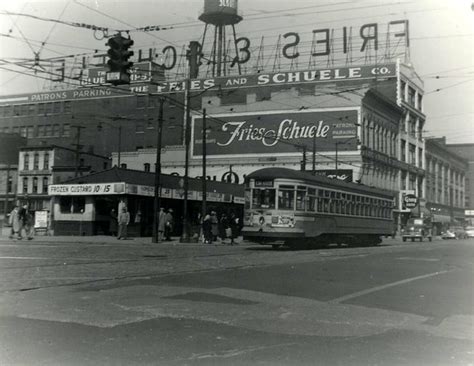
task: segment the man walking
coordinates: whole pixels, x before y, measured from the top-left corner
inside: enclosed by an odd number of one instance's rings
[[[127,227],[130,221],[130,215],[128,211],[126,206],[124,206],[121,213],[119,214],[118,219],[118,226],[119,224],[118,233],[118,237],[116,237],[120,240],[121,239],[125,240],[127,237]]]
[[[171,234],[173,230],[174,225],[173,210],[170,208],[167,213],[165,217],[165,235],[166,241],[171,241]]]

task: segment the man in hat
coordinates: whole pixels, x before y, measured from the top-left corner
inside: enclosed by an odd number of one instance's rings
[[[118,237],[116,237],[120,240],[121,239],[125,240],[127,237],[127,227],[130,221],[130,215],[128,211],[126,206],[124,206],[121,213],[119,214],[118,219],[118,226],[119,224],[118,233]]]

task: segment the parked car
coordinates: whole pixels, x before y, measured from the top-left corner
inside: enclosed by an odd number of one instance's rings
[[[418,239],[421,243],[425,239],[432,241],[432,227],[430,219],[417,218],[409,219],[406,225],[402,230],[402,241],[404,242],[410,239],[412,242]]]
[[[468,238],[473,238],[474,236],[474,226],[469,226],[465,228],[465,231]]]
[[[452,227],[442,234],[442,239],[466,239],[468,236],[464,228],[460,227]]]

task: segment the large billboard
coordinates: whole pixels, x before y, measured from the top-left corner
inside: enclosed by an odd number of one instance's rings
[[[358,142],[357,135],[357,127],[360,121],[360,108],[319,109],[298,111],[285,111],[257,112],[208,116],[206,120],[206,153],[208,157],[226,157],[253,156],[257,157],[282,155],[301,154],[305,146],[308,153],[312,151],[314,142],[317,152],[340,150],[356,150]],[[202,138],[203,123],[202,116],[193,116],[192,145],[192,157],[202,156],[203,136]]]

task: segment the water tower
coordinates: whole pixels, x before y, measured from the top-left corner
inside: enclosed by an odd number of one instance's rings
[[[212,42],[209,63],[212,63],[212,76],[217,76],[226,75],[227,71],[227,65],[229,64],[238,66],[239,75],[241,72],[240,67],[240,63],[236,62],[238,58],[237,40],[236,36],[235,25],[243,19],[238,13],[238,0],[204,0],[204,10],[198,18],[206,24],[204,31],[202,43],[202,47],[204,50],[207,33],[211,33],[211,37],[209,37]],[[229,37],[226,33],[226,30],[232,32]],[[235,50],[232,53],[231,49]]]

